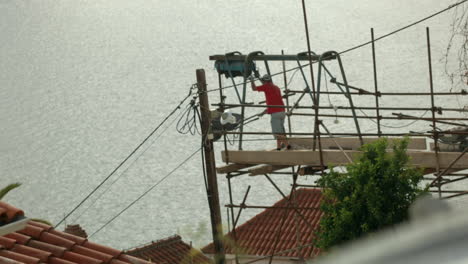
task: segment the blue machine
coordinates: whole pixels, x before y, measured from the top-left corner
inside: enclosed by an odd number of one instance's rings
[[[245,61],[230,61],[226,59],[227,60],[221,60],[215,61],[215,67],[219,74],[224,74],[226,78],[232,78],[242,76],[240,77],[246,76],[246,77],[251,75],[252,73],[256,71],[256,66],[254,62],[250,60],[250,61],[243,62]],[[233,55],[241,55],[241,53],[239,52],[234,52],[226,54],[226,56]]]

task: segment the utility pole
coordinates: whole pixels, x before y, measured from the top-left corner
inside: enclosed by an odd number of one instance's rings
[[[205,73],[203,69],[196,69],[197,84],[199,97],[201,116],[201,125],[205,162],[206,173],[208,188],[207,192],[211,219],[213,241],[215,249],[215,264],[225,264],[225,257],[223,241],[223,233],[220,208],[217,179],[213,146],[212,135],[210,135],[211,116],[208,99]]]

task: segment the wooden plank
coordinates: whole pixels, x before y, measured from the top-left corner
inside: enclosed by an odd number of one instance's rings
[[[247,170],[249,171],[249,176],[254,176],[261,175],[273,172],[274,171],[290,167],[291,166],[275,165],[261,165],[261,166]]]
[[[459,144],[450,144],[438,143],[438,146],[440,151],[451,152],[456,152],[460,151],[459,148]],[[434,150],[435,145],[432,141],[430,144],[430,150]]]
[[[240,164],[232,163],[234,164],[229,164],[221,167],[217,167],[216,169],[217,173],[223,173],[223,174],[237,171],[241,169],[247,168],[250,167],[257,165],[255,164]]]
[[[290,150],[288,151],[229,151],[229,160],[236,163],[247,164],[259,164],[282,165],[287,165],[291,166],[298,165],[306,165],[319,166],[319,151],[303,150]],[[408,151],[412,164],[418,167],[433,168],[436,166],[436,160],[434,152],[424,151]],[[324,165],[344,165],[348,163],[346,156],[341,151],[333,150],[323,150]],[[439,152],[440,162],[440,167],[445,168],[462,153],[460,152]],[[463,157],[451,168],[458,169],[468,169],[468,157]],[[355,160],[361,153],[360,151],[350,150],[345,150],[346,154],[352,159]],[[223,160],[225,160],[225,154],[223,150],[222,155]]]
[[[321,141],[322,149],[339,149],[335,141],[345,150],[358,150],[360,146],[359,138],[355,137],[339,137],[335,138],[325,137],[321,137]],[[313,149],[313,138],[289,138],[289,143],[292,145],[293,149]],[[426,137],[412,137],[409,142],[408,149],[419,150],[427,150]],[[364,137],[363,140],[365,144],[373,142],[379,139],[376,137]],[[392,147],[393,143],[393,139],[402,139],[400,138],[389,138],[389,147]]]

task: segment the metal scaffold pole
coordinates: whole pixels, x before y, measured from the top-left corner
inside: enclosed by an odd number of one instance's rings
[[[206,169],[208,200],[209,204],[212,228],[213,241],[215,249],[215,264],[225,264],[225,257],[223,241],[223,233],[221,216],[216,171],[215,160],[213,146],[213,141],[210,136],[210,123],[211,121],[207,91],[206,86],[207,88],[205,73],[203,69],[197,69],[196,73],[201,115],[201,126]]]

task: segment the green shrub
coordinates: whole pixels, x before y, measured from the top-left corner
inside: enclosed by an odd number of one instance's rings
[[[320,229],[317,240],[317,246],[324,249],[331,247],[403,221],[408,218],[408,209],[410,205],[423,190],[418,186],[423,176],[422,170],[414,168],[409,165],[409,158],[405,151],[410,139],[396,140],[393,145],[393,152],[387,152],[388,141],[385,137],[362,147],[363,154],[353,163],[346,166],[346,172],[340,172],[332,168],[329,174],[323,176],[319,181],[319,185],[324,188],[324,198],[320,208],[324,213],[320,223]]]

